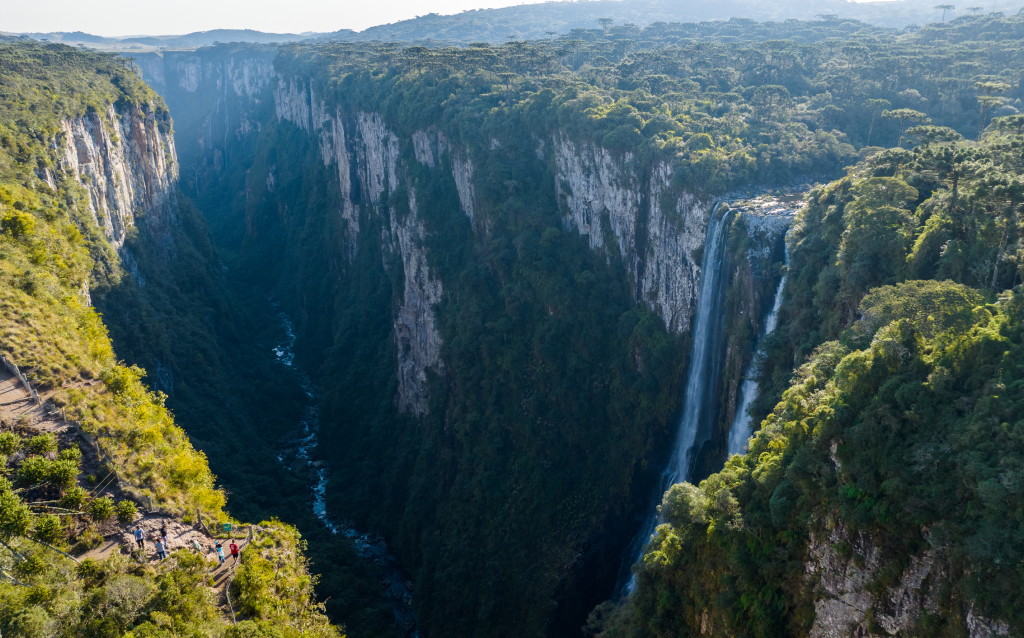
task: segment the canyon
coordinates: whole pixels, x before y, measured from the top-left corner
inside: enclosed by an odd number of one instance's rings
[[[635,635],[1011,635],[1024,620],[1009,601],[1020,588],[1019,559],[1020,357],[1020,128],[1016,85],[993,83],[976,142],[970,66],[958,65],[987,36],[991,77],[1009,78],[1020,54],[1007,36],[1024,18],[991,14],[893,37],[864,26],[858,47],[836,45],[854,23],[654,25],[640,51],[619,50],[609,29],[580,31],[583,40],[433,48],[382,43],[228,44],[123,57],[24,41],[0,43],[6,119],[0,126],[0,240],[5,361],[82,430],[127,488],[108,497],[90,493],[98,475],[78,464],[74,443],[34,438],[30,422],[0,423],[10,482],[0,481],[3,508],[23,510],[0,589],[20,610],[0,609],[0,629],[60,621],[77,632],[94,620],[47,601],[28,601],[23,584],[57,582],[60,558],[30,547],[38,539],[80,554],[110,516],[161,515],[212,529],[263,529],[223,593],[239,602],[244,622],[205,595],[200,614],[183,613],[154,592],[167,575],[184,578],[190,556],[134,572],[152,607],[116,625],[241,635],[258,627],[366,636]],[[105,582],[76,573],[58,599],[104,596]],[[895,51],[922,59],[891,83],[880,60]],[[56,497],[69,507],[66,529],[47,509]],[[755,40],[740,46],[721,33],[737,27]],[[693,34],[710,30],[719,41],[691,47]],[[793,41],[759,42],[768,31]],[[893,149],[868,145],[892,137]]]

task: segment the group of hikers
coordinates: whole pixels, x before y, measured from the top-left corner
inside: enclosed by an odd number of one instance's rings
[[[166,523],[161,526],[159,536],[155,537],[155,550],[157,558],[160,560],[166,559],[168,555],[168,540]],[[137,525],[133,533],[138,549],[145,551],[145,533],[141,525]],[[232,538],[228,546],[229,551],[233,559],[232,565],[237,564],[239,557],[239,548]],[[215,550],[219,560],[221,566],[226,560],[222,543],[218,540],[215,545]],[[205,553],[199,541],[193,538],[192,541],[192,549],[197,553],[201,555]]]

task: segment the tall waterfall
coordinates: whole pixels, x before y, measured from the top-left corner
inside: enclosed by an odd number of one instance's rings
[[[751,427],[752,418],[748,413],[749,406],[757,397],[759,393],[758,382],[753,378],[755,371],[754,366],[759,357],[756,354],[745,373],[740,393],[740,405],[737,410],[729,432],[728,455],[745,453],[749,439],[752,434]],[[783,274],[777,288],[772,309],[765,320],[764,333],[758,343],[758,355],[763,346],[765,338],[775,330],[782,301],[787,275]],[[785,263],[788,267],[788,249],[787,247]]]
[[[631,594],[637,583],[631,572],[632,565],[643,557],[643,547],[649,540],[659,522],[657,507],[660,503],[660,497],[671,485],[689,479],[698,436],[703,430],[709,437],[715,415],[715,387],[720,375],[723,328],[723,308],[724,286],[728,282],[724,266],[726,259],[725,240],[728,234],[729,212],[717,218],[718,204],[713,211],[707,232],[701,269],[701,281],[697,307],[692,327],[692,344],[688,374],[683,403],[683,413],[678,430],[672,455],[660,481],[659,490],[643,527],[629,547],[618,594]]]

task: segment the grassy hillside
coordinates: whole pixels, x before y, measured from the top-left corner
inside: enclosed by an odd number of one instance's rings
[[[92,549],[99,535],[136,520],[140,510],[151,505],[169,517],[194,522],[197,508],[208,522],[228,521],[225,493],[217,486],[204,453],[197,451],[165,405],[166,394],[148,389],[142,369],[118,362],[102,318],[89,303],[88,290],[108,290],[122,285],[127,277],[119,258],[89,211],[85,188],[55,166],[60,121],[94,112],[137,110],[170,129],[165,104],[116,56],[84,53],[59,45],[0,44],[0,341],[2,353],[20,367],[53,409],[59,409],[98,445],[101,456],[63,425],[63,419],[39,410],[4,423],[0,435],[0,600],[0,626],[6,636],[98,636],[247,635],[272,628],[282,636],[338,636],[311,597],[313,584],[296,530],[277,523],[262,523],[264,559],[286,570],[296,585],[269,589],[261,576],[241,580],[236,592],[247,600],[248,624],[232,627],[208,587],[210,565],[183,549],[164,562],[154,564],[139,556],[77,561],[70,556]],[[251,559],[245,569],[258,570],[259,561]]]

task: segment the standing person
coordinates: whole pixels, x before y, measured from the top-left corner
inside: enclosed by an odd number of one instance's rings
[[[165,559],[167,556],[164,543],[158,539],[155,544],[157,557],[161,560]]]
[[[163,541],[165,547],[169,546],[168,545],[167,530],[166,523],[162,523],[160,530],[160,534]]]
[[[137,548],[141,549],[145,549],[144,533],[141,526],[137,526],[133,533],[137,544]]]
[[[194,538],[192,540],[192,545],[195,552],[201,556],[203,555],[202,547],[201,546],[199,542],[199,541]]]
[[[238,562],[239,554],[239,549],[232,539],[232,541],[229,545],[229,549],[234,560],[233,564],[236,564]]]
[[[219,540],[216,544],[216,551],[219,561],[221,565],[225,562],[225,557],[224,553],[223,548]]]

